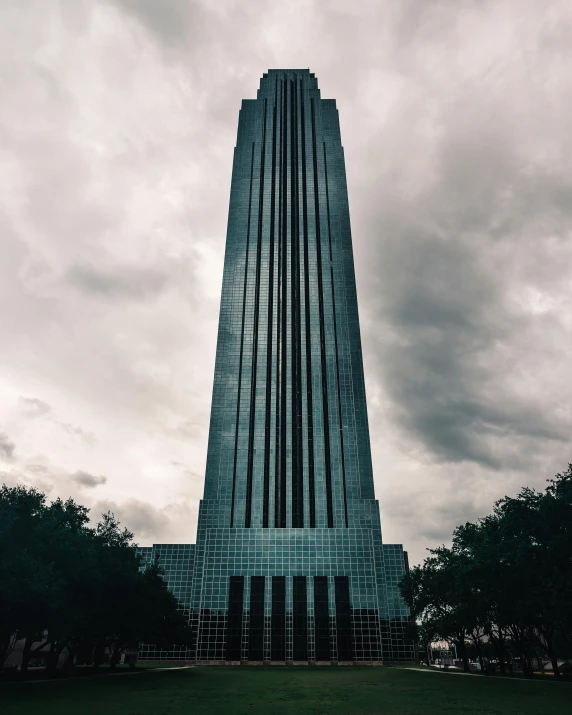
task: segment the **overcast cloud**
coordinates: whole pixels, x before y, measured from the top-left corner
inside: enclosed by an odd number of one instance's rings
[[[169,0],[3,0],[0,10],[0,467],[7,482],[33,484],[54,496],[73,496],[99,514],[111,508],[142,543],[193,541],[203,482],[232,157],[241,98],[255,98],[260,76],[270,67],[309,67],[317,74],[323,97],[337,99],[346,156],[376,483],[385,541],[404,543],[417,563],[427,548],[447,540],[456,524],[488,514],[495,500],[526,485],[540,487],[571,460],[572,216],[572,7],[567,0],[435,0],[246,2]]]

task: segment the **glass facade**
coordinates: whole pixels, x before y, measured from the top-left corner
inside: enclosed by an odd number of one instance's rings
[[[374,491],[344,157],[335,100],[321,100],[316,78],[309,70],[271,70],[262,77],[257,99],[242,101],[234,157],[205,484],[195,546],[157,545],[141,550],[146,559],[158,556],[169,584],[188,612],[196,634],[195,647],[175,656],[204,662],[374,662],[413,659],[412,645],[402,638],[408,612],[396,588],[405,568],[402,546],[382,544],[379,510]],[[160,653],[145,645],[139,657],[174,657],[178,650]]]

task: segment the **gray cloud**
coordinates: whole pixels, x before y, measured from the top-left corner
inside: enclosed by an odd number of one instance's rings
[[[538,342],[539,335],[553,345],[570,331],[556,310],[535,311],[529,297],[538,293],[551,300],[565,295],[571,272],[559,262],[571,251],[565,244],[572,208],[562,197],[571,195],[561,147],[570,144],[570,133],[563,130],[560,117],[571,109],[562,102],[561,113],[542,121],[537,108],[555,100],[541,83],[540,76],[557,78],[550,54],[557,48],[535,45],[539,74],[528,82],[524,64],[489,66],[484,35],[481,48],[474,42],[473,66],[455,67],[447,79],[439,65],[411,67],[381,134],[371,134],[375,155],[366,165],[365,195],[370,204],[361,206],[371,240],[362,249],[367,268],[365,296],[372,364],[387,396],[392,421],[405,432],[404,438],[442,463],[472,461],[494,470],[528,467],[533,449],[564,451],[551,445],[569,441],[570,419],[558,382],[565,379],[564,355],[553,349],[553,364],[546,363],[546,343]],[[433,24],[446,10],[439,4],[423,17],[428,22],[414,27],[417,56],[434,57],[459,50],[460,38],[436,32]],[[460,27],[472,16],[477,24],[483,20],[475,4],[459,14]],[[416,116],[409,113],[412,100],[418,104]],[[540,21],[540,36],[547,27]]]
[[[152,542],[183,543],[190,541],[190,534],[189,521],[191,517],[191,507],[186,503],[170,504],[160,508],[144,501],[136,499],[129,499],[122,502],[107,500],[98,501],[91,507],[91,516],[93,520],[97,521],[100,515],[109,511],[113,513],[122,525],[134,533],[136,540],[142,540],[147,543]]]
[[[4,484],[10,487],[21,485],[34,488],[54,498],[61,496],[66,498],[70,495],[68,489],[62,489],[54,491],[54,484],[52,480],[53,475],[47,470],[43,472],[31,469],[32,475],[26,473],[27,470],[23,471],[13,465],[9,470],[0,470],[0,483]]]
[[[65,422],[57,418],[50,404],[38,398],[32,398],[20,397],[19,403],[23,410],[25,416],[33,419],[46,417],[48,421],[62,429],[70,435],[82,439],[86,444],[93,445],[97,440],[94,434],[81,428],[80,426]]]
[[[110,501],[101,501],[96,503],[92,509],[93,516],[111,511],[121,522],[126,527],[130,530],[138,534],[143,538],[151,538],[153,534],[161,531],[168,527],[168,516],[161,510],[148,503],[135,499],[131,499],[121,504]]]
[[[76,425],[75,425],[57,420],[53,421],[69,434],[75,437],[78,437],[82,440],[89,445],[94,445],[97,441],[95,434],[87,431]]]
[[[193,439],[204,435],[206,428],[207,419],[206,416],[203,422],[194,422],[186,421],[177,425],[174,431],[177,434],[183,437],[187,437]]]
[[[15,445],[13,441],[4,433],[0,432],[0,457],[8,461],[12,461],[14,457],[15,449]]]
[[[155,295],[163,289],[169,279],[168,274],[152,270],[141,270],[131,271],[123,267],[116,267],[111,271],[104,271],[95,266],[72,266],[68,271],[68,279],[73,285],[89,294],[104,297],[110,297],[124,296],[130,298],[139,298]]]
[[[91,488],[101,485],[105,484],[107,481],[107,477],[100,475],[96,476],[84,471],[77,471],[70,477],[79,485]]]
[[[49,472],[47,465],[41,464],[32,463],[26,465],[26,469],[31,472],[35,474],[45,474]]]
[[[108,0],[120,10],[130,14],[161,39],[167,47],[178,46],[183,42],[195,41],[197,45],[203,44],[207,38],[203,33],[207,33],[211,24],[210,20],[211,16],[199,2],[183,2],[179,0],[165,0],[159,5],[153,0]]]
[[[567,158],[572,148],[571,8],[567,2],[526,0],[343,2],[218,2],[107,0],[44,3],[21,0],[1,4],[0,62],[5,80],[0,111],[1,219],[0,303],[11,307],[0,315],[0,418],[26,464],[51,464],[52,496],[82,488],[71,477],[80,463],[87,473],[108,476],[97,492],[144,541],[191,540],[196,514],[195,506],[204,467],[212,379],[232,157],[240,99],[254,97],[260,76],[268,67],[309,66],[317,73],[323,97],[336,97],[345,147],[377,491],[386,540],[405,543],[415,563],[432,540],[443,541],[458,522],[489,512],[494,500],[525,485],[538,486],[568,463],[572,420],[568,348],[572,333],[571,182]]]
[[[26,413],[32,417],[37,417],[46,415],[50,413],[52,408],[48,403],[37,398],[31,398],[21,397],[20,402],[23,406]]]
[[[445,500],[440,499],[438,494],[434,494],[433,498],[429,497],[425,492],[408,494],[406,500],[403,493],[395,492],[386,495],[385,502],[383,509],[391,513],[392,519],[406,529],[410,522],[412,513],[416,515],[417,524],[416,529],[419,535],[419,540],[429,549],[449,541],[453,530],[456,526],[470,521],[474,522],[488,513],[488,507],[477,493],[469,493],[463,490],[452,492]]]
[[[495,454],[489,439],[524,437],[546,440],[568,440],[567,430],[560,420],[546,412],[543,400],[519,394],[518,386],[511,387],[511,365],[497,362],[503,352],[511,352],[515,361],[526,357],[518,354],[520,338],[529,332],[534,319],[512,309],[503,290],[502,277],[480,265],[478,251],[459,241],[436,235],[425,235],[424,226],[402,226],[386,232],[399,238],[384,240],[378,268],[379,282],[370,302],[379,301],[378,325],[376,366],[393,403],[396,421],[441,459],[452,461],[474,460],[493,468],[511,466],[512,458],[507,462],[501,453]]]

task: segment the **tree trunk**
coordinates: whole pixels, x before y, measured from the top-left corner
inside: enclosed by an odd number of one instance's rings
[[[510,660],[510,656],[507,650],[506,645],[506,640],[505,635],[499,627],[499,637],[498,635],[499,646],[502,656],[502,660],[499,656],[499,663],[500,669],[503,674],[507,674],[507,669],[509,673],[512,674],[512,666]]]
[[[469,664],[468,659],[465,642],[464,638],[462,638],[457,641],[457,648],[461,655],[461,658],[463,662],[463,668],[464,672],[470,672]]]
[[[539,639],[540,643],[546,652],[548,656],[552,666],[555,679],[559,679],[561,676],[558,665],[558,661],[553,642],[553,638],[554,634],[552,630],[539,629],[539,631],[541,638]],[[542,637],[544,639],[545,643],[542,643]]]
[[[502,632],[500,628],[498,630],[498,636],[495,640],[493,637],[493,644],[497,652],[499,663],[499,670],[502,675],[506,675],[506,650],[504,644],[504,637]]]
[[[13,652],[17,638],[17,633],[9,633],[3,632],[3,633],[0,639],[0,668],[3,666],[9,655]]]
[[[21,676],[24,676],[27,672],[29,662],[30,658],[32,645],[34,641],[35,636],[27,636],[25,642],[22,656],[22,660],[21,664],[20,671]]]
[[[485,666],[482,653],[482,645],[480,637],[473,637],[473,641],[477,649],[478,657],[481,668],[481,672],[488,676],[488,672]]]
[[[548,652],[550,660],[552,665],[554,677],[557,679],[561,679],[561,674],[559,670],[557,656],[552,645],[548,645]]]
[[[506,674],[505,660],[506,652],[504,646],[504,639],[502,633],[500,629],[497,637],[490,629],[487,634],[489,638],[492,643],[498,658],[499,662],[499,668],[502,675]]]
[[[114,644],[114,646],[110,653],[110,670],[114,671],[116,668],[117,663],[119,659],[117,649],[117,648]]]
[[[115,670],[118,663],[119,663],[124,646],[119,645],[121,644],[116,643],[110,656],[110,669]]]
[[[524,646],[521,646],[520,651],[521,649],[521,657],[523,668],[523,673],[525,677],[529,678],[533,678],[533,670],[531,661],[527,652],[526,651]]]
[[[68,650],[68,654],[66,659],[62,665],[61,671],[67,675],[71,673],[74,669],[75,665],[74,660],[76,653],[77,649],[77,645],[72,642],[67,644]]]
[[[481,647],[477,645],[478,657],[479,661],[481,670],[481,673],[483,673],[486,675],[488,675],[483,659]]]
[[[49,674],[53,676],[57,674],[58,668],[58,663],[59,657],[63,650],[67,644],[66,640],[61,641],[55,641],[51,643],[51,647],[48,656],[48,661],[46,670]]]
[[[57,663],[59,655],[58,646],[58,642],[52,641],[50,645],[50,649],[48,654],[46,672],[52,676],[56,674],[57,670]]]
[[[522,662],[522,668],[524,676],[532,679],[533,673],[527,650],[527,645],[525,641],[525,630],[516,625],[512,625],[510,631],[513,641]]]
[[[97,670],[100,666],[103,660],[103,653],[105,646],[104,642],[98,642],[94,649],[93,658],[93,667]]]

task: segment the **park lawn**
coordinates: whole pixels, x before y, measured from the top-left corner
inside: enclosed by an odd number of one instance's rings
[[[259,715],[515,715],[566,715],[572,712],[572,683],[528,681],[420,672],[400,668],[378,667],[250,667],[199,667],[182,670],[155,672],[135,672],[129,674],[33,683],[4,683],[0,685],[0,712],[4,715]]]

